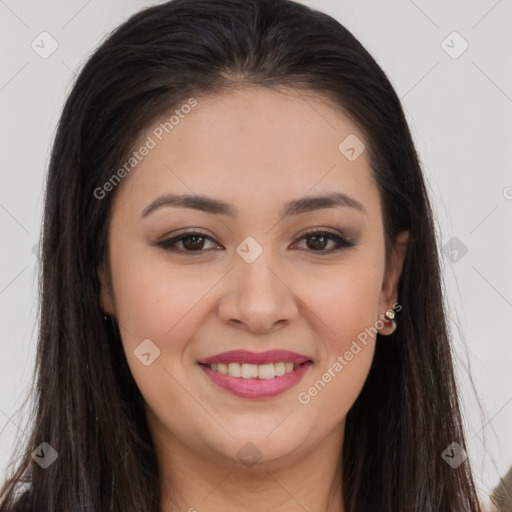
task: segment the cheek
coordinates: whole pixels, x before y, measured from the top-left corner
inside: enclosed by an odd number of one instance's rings
[[[116,312],[119,324],[123,328],[129,344],[138,343],[143,339],[147,338],[161,341],[165,338],[182,339],[176,334],[182,331],[194,316],[193,310],[218,279],[211,273],[198,272],[193,265],[172,268],[163,258],[149,255],[147,249],[132,251],[127,257],[120,253],[112,255],[112,270],[116,301]]]
[[[379,316],[379,306],[383,268],[379,264],[379,259],[370,261],[363,256],[354,255],[344,264],[314,272],[304,272],[297,278],[294,290],[310,312],[313,318],[317,317],[315,324],[319,328],[328,350],[343,350],[347,343],[367,328],[374,325]]]
[[[130,369],[139,389],[150,408],[154,411],[162,411],[165,416],[171,405],[182,403],[184,394],[179,382],[183,382],[185,376],[184,353],[188,342],[197,327],[198,316],[204,295],[215,283],[215,276],[195,273],[192,265],[181,268],[173,268],[161,258],[149,254],[147,247],[140,250],[132,247],[129,253],[121,251],[113,252],[111,259],[112,277],[116,300],[116,314],[121,333],[122,342]],[[143,354],[148,353],[149,357],[144,358]]]
[[[336,271],[331,270],[328,276],[304,279],[301,286],[302,296],[310,309],[319,319],[316,323],[319,327],[318,334],[320,348],[319,361],[311,378],[303,383],[297,395],[297,401],[311,413],[320,415],[328,422],[334,423],[344,417],[357,398],[366,380],[372,361],[375,346],[376,322],[379,318],[379,301],[381,286],[381,269],[377,260],[373,261],[373,267],[368,267],[368,262],[362,258]]]
[[[179,383],[186,381],[190,361],[187,349],[189,342],[200,328],[210,305],[208,291],[212,289],[221,277],[206,264],[201,270],[198,265],[170,265],[165,252],[160,253],[146,247],[136,248],[132,247],[130,252],[114,251],[111,257],[112,276],[116,300],[116,313],[121,333],[122,342],[130,369],[139,389],[150,407],[154,410],[167,411],[170,403],[179,404],[184,399],[183,389]],[[141,355],[149,352],[149,362],[146,366]]]

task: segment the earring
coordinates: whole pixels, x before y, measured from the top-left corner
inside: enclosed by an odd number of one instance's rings
[[[391,326],[386,330],[389,331],[385,334],[387,335],[391,334],[396,330],[397,326],[395,319],[395,313],[394,309],[390,308],[386,312],[384,316],[385,318],[386,323],[391,323]]]

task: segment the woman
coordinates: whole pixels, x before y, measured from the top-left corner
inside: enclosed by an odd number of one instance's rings
[[[29,446],[2,492],[2,511],[194,511],[480,511],[465,446],[443,303],[437,246],[430,207],[419,162],[399,100],[381,68],[350,33],[331,17],[286,0],[176,0],[140,12],[118,28],[98,49],[83,68],[65,105],[54,144],[47,183],[42,250],[41,319],[37,365],[38,406]]]

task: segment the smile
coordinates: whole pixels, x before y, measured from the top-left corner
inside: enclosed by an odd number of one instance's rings
[[[287,351],[275,351],[261,353],[242,351],[231,351],[197,362],[212,383],[235,396],[254,399],[259,398],[268,398],[281,394],[296,385],[314,362],[306,356]]]

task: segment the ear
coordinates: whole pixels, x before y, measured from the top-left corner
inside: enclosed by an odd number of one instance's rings
[[[386,269],[382,285],[380,306],[382,313],[391,308],[397,303],[398,297],[398,285],[409,240],[409,231],[403,230],[396,237],[393,245],[387,269]]]
[[[100,283],[100,303],[102,308],[105,313],[114,316],[115,311],[113,298],[112,291],[111,281],[110,276],[104,267],[104,263],[103,262],[98,265],[97,269],[97,273]]]

